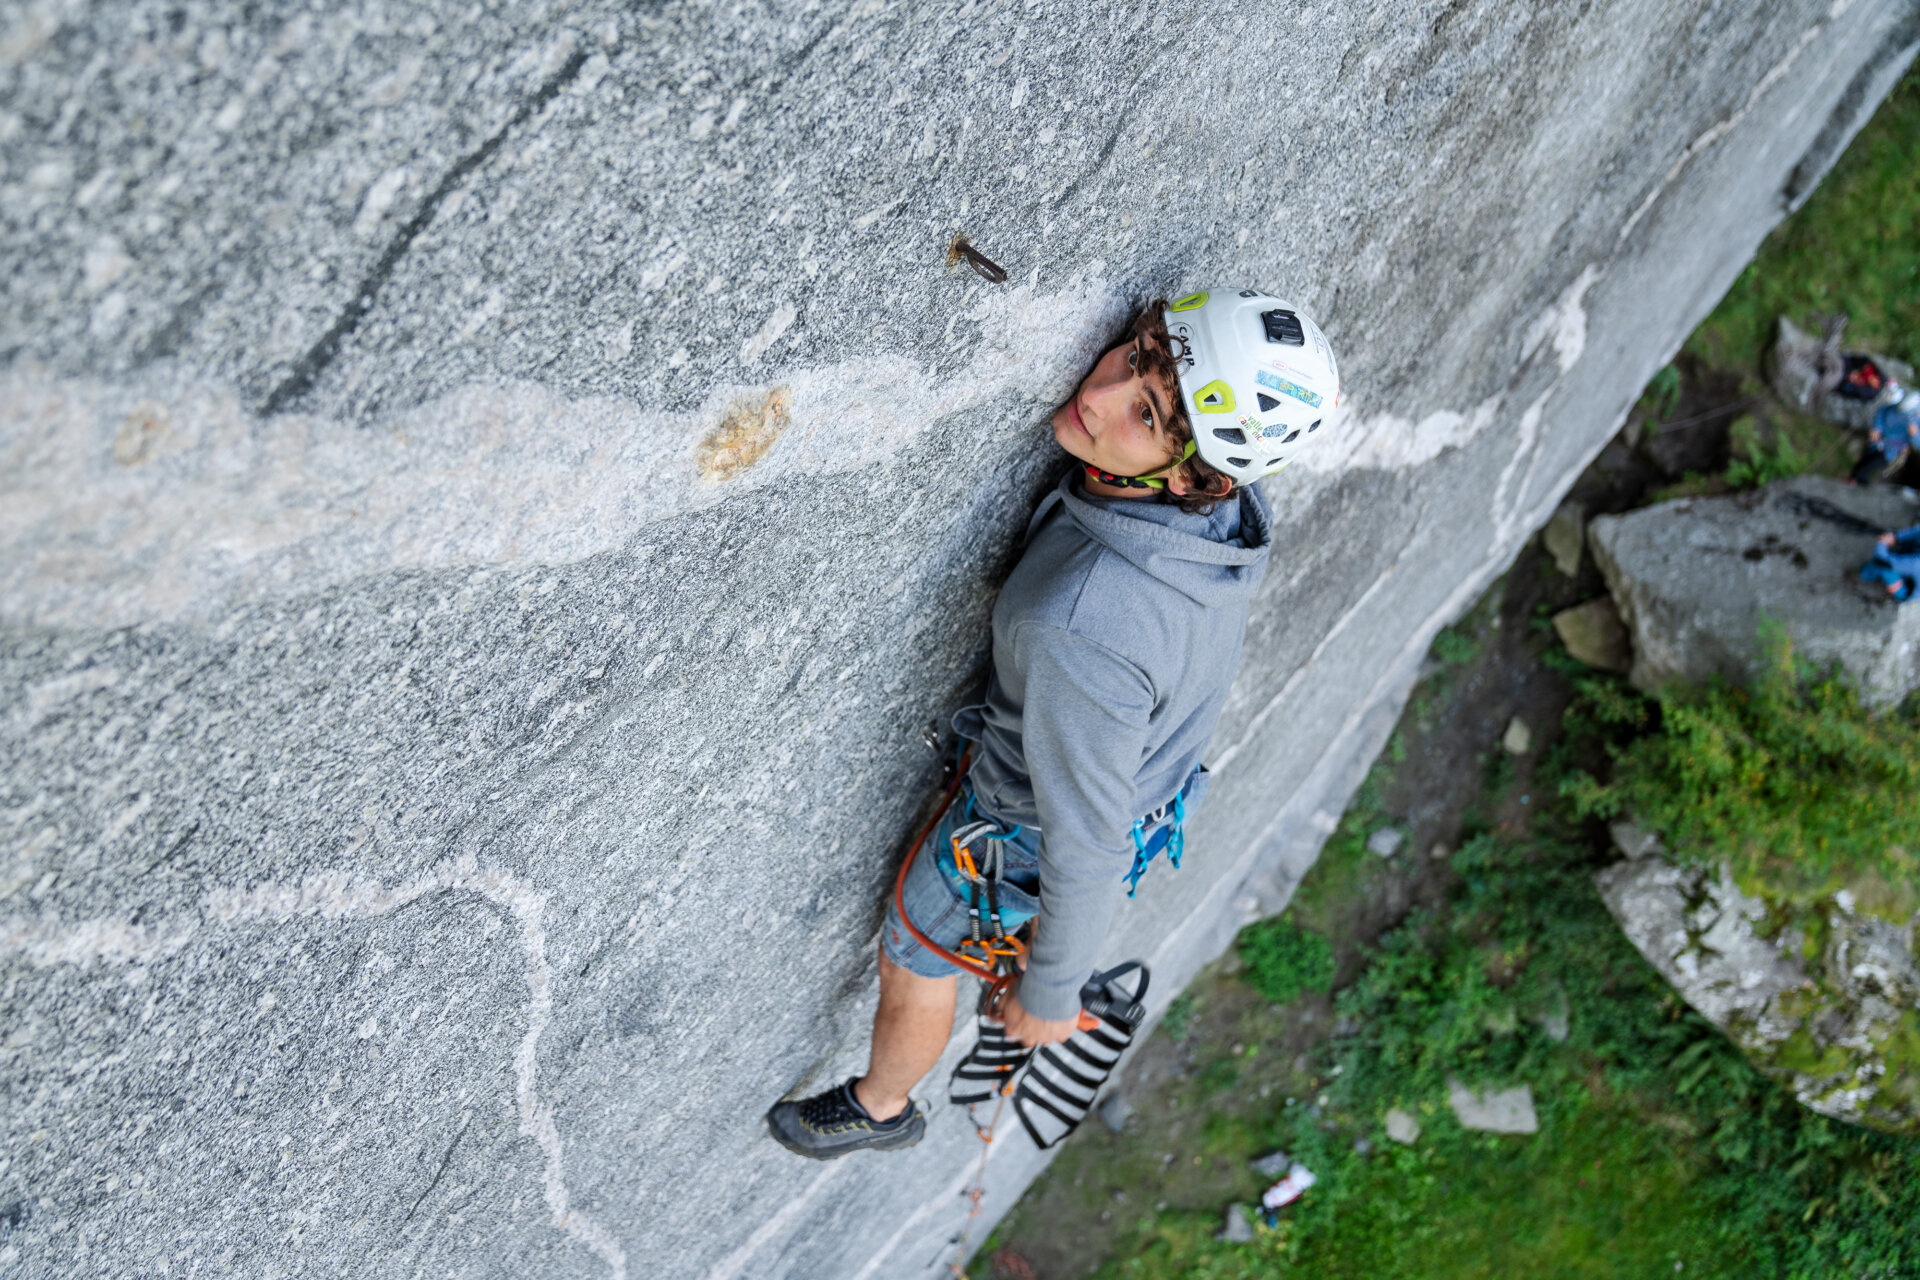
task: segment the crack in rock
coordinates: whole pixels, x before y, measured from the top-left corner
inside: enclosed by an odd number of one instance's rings
[[[577,50],[494,134],[451,166],[351,293],[334,322],[261,402],[257,412],[263,417],[278,413],[307,392],[336,357],[341,347],[373,307],[376,297],[420,233],[430,224],[444,200],[467,176],[494,155],[512,131],[550,103],[580,72],[590,56],[583,50]]]

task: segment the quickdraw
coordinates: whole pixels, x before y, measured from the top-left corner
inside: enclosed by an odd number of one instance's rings
[[[1017,826],[1010,832],[1003,832],[993,823],[976,821],[954,831],[949,841],[956,870],[969,884],[969,939],[961,943],[960,950],[1001,975],[1016,970],[1027,951],[1024,942],[1006,932],[1000,912],[999,891],[1004,869],[1003,842],[1017,836],[1022,829]],[[972,844],[983,839],[985,843],[978,861],[973,854]],[[982,926],[982,899],[986,904],[986,922],[991,932]]]

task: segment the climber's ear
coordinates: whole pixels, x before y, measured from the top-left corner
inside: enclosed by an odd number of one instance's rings
[[[1212,500],[1224,499],[1233,491],[1234,483],[1231,478],[1216,472],[1211,472],[1208,482],[1204,484],[1195,484],[1188,479],[1188,467],[1184,466],[1167,475],[1167,489],[1177,498],[1202,497]]]

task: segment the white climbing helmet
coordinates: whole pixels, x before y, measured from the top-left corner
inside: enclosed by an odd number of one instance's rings
[[[1216,289],[1192,293],[1173,302],[1163,314],[1179,369],[1180,386],[1197,453],[1205,463],[1245,485],[1282,469],[1302,449],[1326,436],[1342,400],[1337,364],[1329,343],[1317,325],[1290,302],[1252,289]]]

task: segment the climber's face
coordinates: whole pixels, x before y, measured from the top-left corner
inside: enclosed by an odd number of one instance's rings
[[[1070,400],[1052,415],[1053,436],[1066,452],[1083,462],[1118,476],[1136,476],[1162,468],[1181,451],[1166,429],[1174,405],[1173,390],[1140,359],[1140,344],[1148,339],[1135,339],[1105,352]]]

